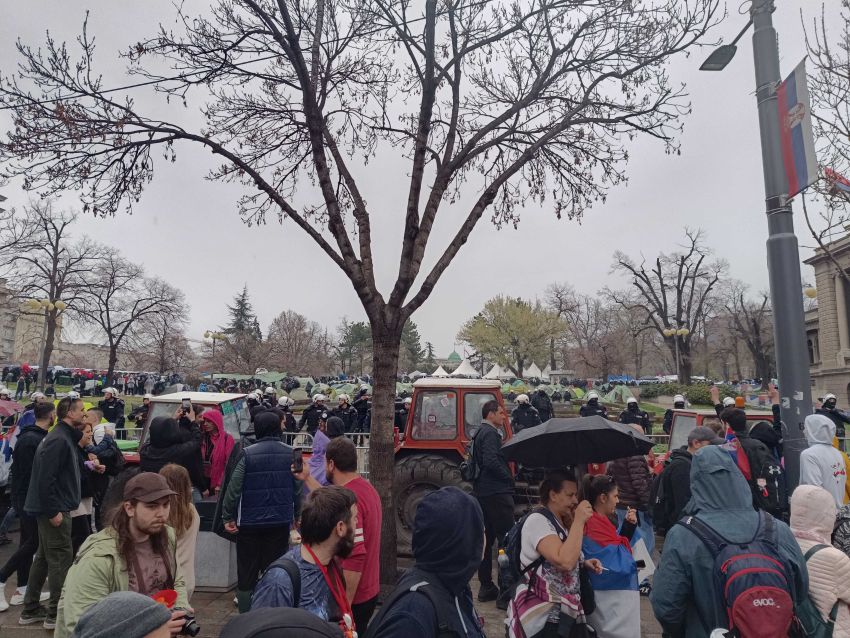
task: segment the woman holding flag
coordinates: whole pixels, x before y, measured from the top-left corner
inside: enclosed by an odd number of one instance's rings
[[[591,580],[595,594],[596,610],[588,618],[589,623],[599,635],[608,638],[640,638],[640,600],[638,590],[637,568],[630,543],[637,528],[637,517],[635,509],[629,508],[619,531],[611,521],[616,519],[616,508],[619,501],[616,481],[612,477],[585,475],[582,485],[582,498],[592,505],[594,512],[586,524],[582,550],[585,559],[597,559],[601,562],[603,571],[599,574],[591,573]]]

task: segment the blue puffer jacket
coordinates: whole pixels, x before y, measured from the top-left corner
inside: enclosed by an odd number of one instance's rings
[[[244,450],[245,471],[240,504],[240,526],[253,527],[263,527],[280,526],[290,524],[294,518],[295,480],[291,472],[292,458],[292,449],[275,436],[261,439]]]
[[[707,548],[690,530],[675,524],[665,538],[660,564],[654,578],[651,599],[653,610],[665,633],[673,638],[707,638],[714,628],[728,628],[725,605],[714,584],[714,560]],[[748,542],[756,535],[760,515],[754,510],[749,485],[726,451],[714,445],[698,451],[694,456],[690,473],[692,497],[682,514],[694,515],[733,542]],[[808,576],[799,546],[787,525],[775,520],[780,555],[794,572],[794,600],[803,600],[808,588]]]

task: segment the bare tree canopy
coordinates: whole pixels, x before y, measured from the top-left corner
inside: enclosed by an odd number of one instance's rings
[[[74,214],[54,210],[52,203],[47,200],[32,204],[26,209],[23,221],[30,244],[28,250],[17,252],[12,262],[14,282],[22,298],[41,300],[47,305],[38,311],[44,313],[45,323],[38,384],[43,389],[54,345],[60,315],[66,311],[77,312],[83,307],[88,286],[87,278],[92,268],[99,248],[87,240],[72,241],[71,228],[76,218]]]
[[[272,364],[292,375],[316,375],[325,374],[333,368],[330,359],[330,351],[331,345],[327,330],[315,322],[292,310],[288,310],[283,312],[273,320],[268,332],[268,340],[275,343],[275,354]]]
[[[111,248],[101,247],[90,274],[86,276],[87,285],[83,293],[83,302],[77,313],[98,326],[109,348],[108,378],[112,377],[121,347],[130,342],[135,331],[143,327],[143,322],[157,315],[166,322],[189,312],[183,294],[159,278],[146,278],[143,267],[122,257],[118,251]]]
[[[647,324],[652,326],[659,335],[663,337],[671,353],[675,353],[677,345],[681,361],[680,382],[688,384],[692,373],[691,344],[717,284],[728,268],[725,261],[712,259],[711,251],[704,245],[702,231],[685,230],[687,242],[680,251],[669,254],[660,254],[653,262],[647,263],[643,257],[640,262],[620,251],[615,252],[613,270],[625,275],[629,279],[632,289],[627,293],[614,293],[614,299],[623,308],[631,311],[638,310],[643,312]],[[686,330],[688,334],[664,335],[668,330]]]
[[[414,7],[406,0],[304,0],[218,0],[204,16],[188,15],[188,4],[177,4],[177,25],[129,47],[126,56],[130,72],[172,99],[188,101],[198,87],[206,125],[195,129],[141,111],[130,97],[107,91],[95,65],[93,40],[83,28],[80,55],[48,37],[44,50],[19,43],[20,71],[0,81],[0,106],[11,109],[15,125],[0,148],[3,174],[22,177],[25,187],[48,193],[79,189],[85,208],[103,216],[136,202],[153,177],[157,157],[173,158],[179,143],[202,145],[222,161],[210,177],[246,185],[239,209],[248,223],[263,222],[270,213],[298,225],[347,276],[364,307],[372,331],[375,380],[370,468],[385,509],[382,576],[395,580],[395,534],[392,501],[394,384],[403,325],[427,299],[486,211],[495,224],[516,224],[522,205],[548,200],[558,216],[577,217],[625,178],[628,137],[651,135],[675,152],[679,120],[689,107],[685,90],[670,79],[667,68],[670,58],[696,45],[722,16],[716,0],[528,0],[423,0]],[[381,150],[404,158],[409,187],[393,212],[405,217],[397,274],[386,297],[377,286],[372,253],[372,214],[363,190],[370,177],[363,164]],[[432,230],[441,210],[456,227],[451,240],[441,247],[430,244]],[[435,261],[423,270],[427,248]],[[162,66],[170,67],[177,76],[163,77]]]
[[[165,373],[193,373],[197,372],[195,355],[185,334],[187,321],[185,313],[169,316],[159,313],[154,313],[143,318],[134,326],[128,348],[128,354],[136,369],[141,370],[153,370]]]
[[[732,281],[728,286],[728,292],[725,306],[731,325],[737,336],[744,343],[752,358],[757,378],[761,379],[762,387],[766,389],[771,379],[772,375],[774,345],[773,338],[772,309],[768,293],[761,293],[754,299],[749,298],[747,287],[739,281]]]

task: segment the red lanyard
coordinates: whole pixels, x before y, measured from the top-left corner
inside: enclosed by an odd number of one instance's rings
[[[353,613],[350,605],[348,601],[342,581],[338,571],[334,570],[335,579],[335,583],[331,581],[328,569],[323,565],[309,546],[303,545],[313,559],[320,570],[331,593],[339,608],[342,615],[340,626],[346,638],[357,638],[356,628],[353,621]]]

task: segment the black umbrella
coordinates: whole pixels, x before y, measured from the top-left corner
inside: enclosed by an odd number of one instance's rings
[[[648,453],[654,445],[650,439],[630,426],[610,421],[598,415],[584,418],[554,418],[541,425],[525,429],[503,445],[502,449],[507,459],[531,468],[549,468],[592,463],[603,463],[615,459]]]

